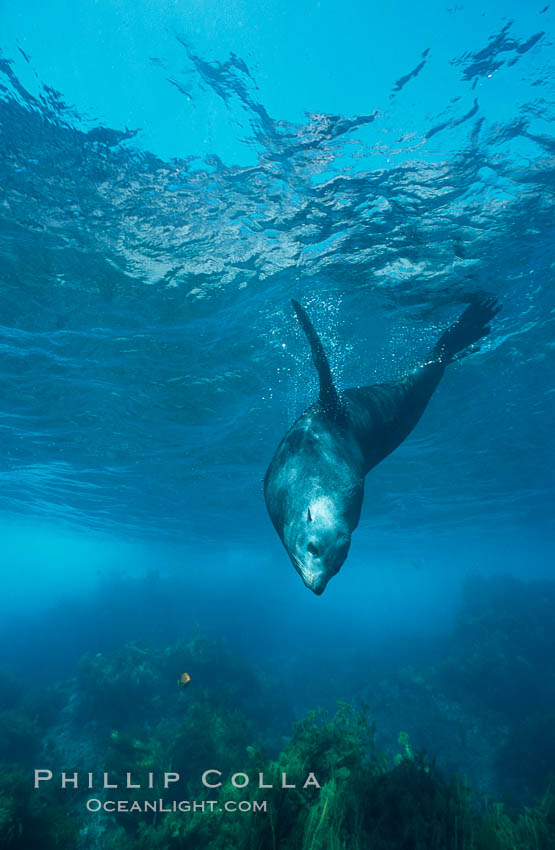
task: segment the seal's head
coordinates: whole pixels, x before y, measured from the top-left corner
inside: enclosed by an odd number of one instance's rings
[[[320,497],[309,500],[305,510],[300,512],[284,530],[284,542],[293,564],[306,586],[317,595],[322,594],[328,582],[339,570],[346,559],[350,544],[351,534],[349,527],[334,501],[328,497]]]

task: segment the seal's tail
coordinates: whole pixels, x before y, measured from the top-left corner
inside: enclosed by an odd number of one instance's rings
[[[501,305],[497,301],[496,296],[482,296],[477,298],[469,305],[456,322],[443,333],[433,350],[433,359],[438,359],[443,363],[450,363],[458,353],[463,351],[487,335],[491,329],[489,324],[501,309]]]

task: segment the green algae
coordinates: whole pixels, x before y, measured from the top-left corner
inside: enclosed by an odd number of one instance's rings
[[[403,734],[404,757],[391,760],[375,752],[373,744],[374,731],[365,714],[343,703],[331,718],[320,712],[312,712],[297,725],[290,741],[275,760],[266,758],[262,752],[251,747],[247,754],[252,766],[269,778],[285,773],[290,777],[304,776],[309,769],[324,780],[321,788],[274,789],[270,792],[251,785],[240,790],[224,784],[219,800],[267,801],[268,811],[243,814],[222,811],[208,815],[202,812],[168,814],[158,823],[140,823],[130,844],[127,831],[125,850],[192,850],[199,847],[209,850],[352,850],[548,850],[555,845],[555,808],[549,792],[539,804],[512,816],[502,806],[474,799],[470,788],[456,779],[447,780],[426,756],[413,753]]]
[[[76,848],[78,838],[78,827],[75,821],[66,810],[63,799],[59,793],[46,795],[33,790],[29,772],[19,769],[6,771],[0,769],[0,847],[4,850],[48,850]]]
[[[115,653],[89,656],[82,661],[74,685],[56,689],[46,716],[53,718],[50,730],[44,718],[38,723],[19,684],[5,678],[1,710],[5,729],[18,732],[20,746],[11,747],[8,736],[0,737],[0,846],[9,850],[88,850],[92,845],[107,850],[407,850],[551,850],[555,845],[555,802],[549,789],[535,805],[511,808],[482,798],[460,779],[446,776],[427,755],[417,751],[405,730],[398,733],[397,746],[389,755],[377,751],[375,729],[368,710],[342,702],[332,714],[317,709],[306,714],[276,748],[276,730],[262,723],[264,702],[256,675],[218,644],[197,633],[191,641],[157,649],[128,645]],[[118,789],[114,798],[140,802],[156,798],[217,801],[216,811],[112,813],[95,816],[85,810],[86,791],[62,791],[54,784],[34,792],[30,762],[37,754],[51,764],[75,770],[73,759],[87,760],[94,750],[100,766],[118,777],[129,771],[139,779],[152,772],[153,788]],[[223,787],[212,790],[201,785],[200,776],[207,767],[221,770]],[[179,788],[164,789],[161,778],[172,769],[182,775]],[[233,787],[229,776],[242,770],[253,780],[244,788]],[[529,735],[549,736],[551,724],[546,714]],[[191,687],[179,690],[176,681],[185,669],[192,675]],[[251,812],[226,811],[225,803],[249,803]],[[321,788],[302,784],[309,772],[317,777]],[[499,755],[508,763],[510,735]],[[64,693],[68,700],[63,712],[56,710]],[[259,788],[258,774],[273,788]],[[282,774],[293,787],[280,787]],[[515,740],[514,761],[522,755]],[[104,799],[107,793],[95,789],[94,796]]]

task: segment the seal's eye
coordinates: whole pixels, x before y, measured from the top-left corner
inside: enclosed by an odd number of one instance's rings
[[[309,543],[307,547],[308,552],[313,555],[313,556],[318,557],[319,553],[317,548],[311,543]]]

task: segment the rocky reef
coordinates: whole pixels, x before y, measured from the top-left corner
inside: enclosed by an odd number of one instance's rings
[[[0,675],[0,846],[6,850],[201,850],[344,850],[551,850],[555,845],[555,800],[549,787],[555,764],[552,732],[555,679],[550,651],[555,635],[552,615],[555,587],[547,582],[523,583],[509,578],[475,579],[465,587],[458,618],[440,657],[374,671],[366,669],[349,695],[349,702],[339,701],[333,710],[296,711],[293,691],[285,687],[280,672],[256,671],[217,641],[196,630],[187,641],[162,646],[128,643],[112,651],[84,655],[70,679],[39,688],[8,673]],[[498,789],[496,798],[484,796],[481,785]],[[420,746],[435,735],[437,748]],[[36,769],[43,771],[37,789],[33,783]]]

